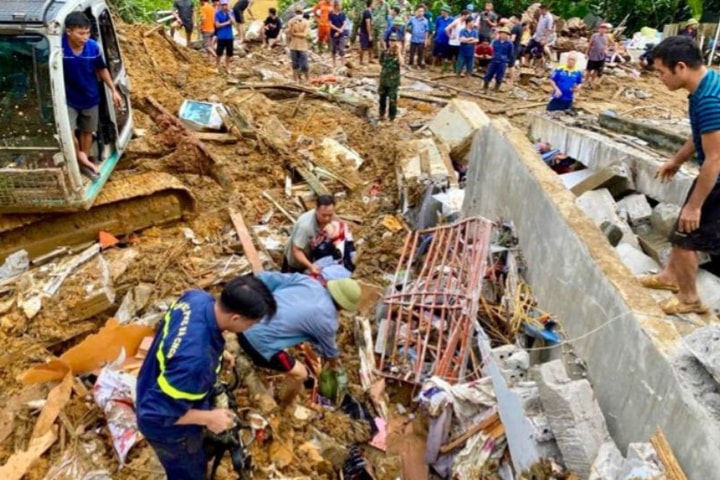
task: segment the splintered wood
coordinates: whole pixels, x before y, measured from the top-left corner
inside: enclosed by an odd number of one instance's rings
[[[481,376],[479,361],[473,353],[471,342],[488,252],[492,222],[480,217],[473,217],[454,224],[412,232],[407,236],[394,277],[395,290],[385,296],[384,302],[387,306],[387,316],[380,325],[378,343],[382,351],[378,372],[385,376],[412,383],[420,383],[432,376],[438,376],[452,383],[470,381]]]
[[[662,430],[658,429],[654,436],[651,439],[651,443],[655,449],[664,468],[668,480],[687,480],[687,478],[679,464]]]

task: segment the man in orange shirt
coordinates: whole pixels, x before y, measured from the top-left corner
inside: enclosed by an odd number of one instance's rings
[[[318,52],[322,54],[323,44],[327,44],[329,49],[331,37],[331,23],[328,16],[333,9],[333,4],[332,0],[322,0],[312,9],[316,18],[318,26]]]
[[[201,19],[201,24],[202,46],[204,51],[207,52],[211,59],[215,59],[215,52],[213,46],[213,38],[215,29],[214,20],[216,10],[210,2],[209,0],[201,0],[201,7],[200,11]]]

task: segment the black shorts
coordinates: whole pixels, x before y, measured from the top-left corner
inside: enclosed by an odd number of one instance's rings
[[[586,67],[588,71],[597,71],[598,73],[598,77],[602,75],[605,63],[605,61],[603,60],[588,60],[587,63],[587,67]]]
[[[267,361],[250,343],[242,333],[238,333],[238,340],[241,347],[250,358],[256,366],[282,372],[289,372],[295,365],[296,361],[294,357],[285,351],[280,351],[275,354]]]
[[[450,45],[446,43],[438,43],[436,42],[433,46],[432,56],[439,57],[445,59],[450,59]]]
[[[525,50],[525,54],[528,54],[534,58],[542,58],[544,55],[544,46],[542,43],[531,38]]]
[[[217,57],[221,57],[225,53],[228,58],[232,57],[234,53],[234,39],[217,39],[217,46],[216,51]]]
[[[711,191],[705,201],[701,209],[700,225],[698,229],[689,233],[683,233],[678,230],[678,221],[676,221],[674,231],[670,234],[669,241],[675,246],[687,250],[707,252],[712,255],[716,255],[720,254],[720,184],[716,184]],[[689,191],[685,204],[694,190],[696,185],[696,180]]]
[[[233,12],[236,22],[240,24],[245,24],[244,16],[244,12],[249,5],[248,1],[244,0],[240,0],[233,9]]]

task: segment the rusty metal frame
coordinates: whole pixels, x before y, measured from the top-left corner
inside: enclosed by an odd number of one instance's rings
[[[397,290],[384,296],[387,312],[381,336],[385,341],[378,368],[378,374],[405,382],[420,383],[430,376],[438,376],[452,383],[469,381],[480,376],[480,368],[466,369],[470,360],[478,364],[469,341],[476,326],[480,292],[487,262],[492,222],[482,217],[472,217],[452,224],[412,232],[407,235],[393,280]],[[414,348],[414,356],[409,352]]]

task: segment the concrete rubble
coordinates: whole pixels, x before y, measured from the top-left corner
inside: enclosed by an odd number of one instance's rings
[[[151,228],[108,247],[97,241],[55,253],[39,266],[20,250],[0,267],[0,327],[22,339],[43,332],[43,344],[30,351],[19,378],[25,383],[60,382],[51,392],[24,385],[0,412],[0,447],[7,437],[37,457],[57,443],[61,446],[29,476],[97,476],[124,480],[159,469],[154,453],[140,441],[132,410],[134,380],[150,347],[155,329],[179,294],[187,288],[215,289],[234,276],[277,265],[293,222],[319,194],[329,193],[339,199],[338,215],[355,229],[363,296],[357,316],[342,319],[338,341],[343,356],[351,355],[352,385],[342,405],[309,390],[291,416],[275,410],[276,377],[241,367],[243,414],[263,424],[253,434],[258,477],[299,479],[362,475],[366,478],[426,480],[432,472],[446,478],[574,478],[602,480],[663,477],[665,457],[648,442],[647,429],[636,428],[631,443],[615,418],[623,413],[608,407],[606,372],[625,364],[627,351],[612,356],[612,366],[601,365],[578,339],[580,326],[594,329],[616,306],[604,296],[604,279],[585,283],[594,264],[571,237],[552,238],[572,261],[572,268],[547,269],[548,246],[537,231],[563,232],[546,201],[533,196],[539,182],[523,182],[534,166],[512,173],[494,164],[495,185],[525,200],[520,215],[509,202],[486,215],[471,215],[472,205],[502,197],[502,193],[478,192],[477,171],[516,154],[494,144],[514,133],[497,126],[476,101],[451,97],[432,81],[412,83],[407,99],[445,106],[432,116],[404,102],[398,117],[408,124],[377,127],[369,110],[376,98],[377,80],[350,64],[331,71],[322,56],[311,54],[320,86],[286,85],[288,61],[245,45],[240,56],[261,64],[231,72],[230,88],[223,79],[209,101],[182,101],[188,92],[153,83],[167,105],[184,105],[179,116],[197,128],[227,131],[197,134],[223,154],[213,163],[230,169],[222,189],[195,162],[196,145],[183,144],[174,130],[137,142],[156,164],[143,158],[131,167],[177,169],[207,208],[175,228]],[[575,196],[565,207],[574,213],[582,212],[601,230],[634,274],[658,270],[668,245],[648,246],[668,228],[672,209],[657,201],[674,201],[679,191],[663,191],[649,177],[643,144],[618,136],[607,153],[599,136],[586,137],[559,121],[530,115],[530,123],[589,167],[561,175],[561,180]],[[712,344],[720,332],[707,326],[685,338],[687,348],[712,376],[720,376]],[[40,418],[51,416],[58,429],[27,441],[31,405],[44,405]],[[720,279],[701,271],[701,293],[720,291]],[[110,448],[106,428],[115,440],[116,458],[98,463],[97,453]],[[249,24],[247,40],[257,39],[263,24],[258,19]],[[653,397],[677,398],[638,379]],[[300,347],[298,359],[314,365],[312,349]],[[93,383],[108,390],[91,402]],[[605,337],[593,337],[588,343],[617,346]],[[54,410],[55,388],[63,392],[63,405]],[[639,99],[651,95],[640,88],[625,93]],[[159,123],[149,115],[143,126],[155,131]],[[133,59],[147,42],[133,40]],[[478,148],[490,148],[493,159],[480,158]],[[153,82],[166,61],[155,62]],[[87,454],[76,454],[65,448],[70,443]],[[596,286],[597,298],[580,296]],[[0,366],[10,366],[9,356],[0,356]],[[262,84],[246,81],[254,76],[269,82]]]

